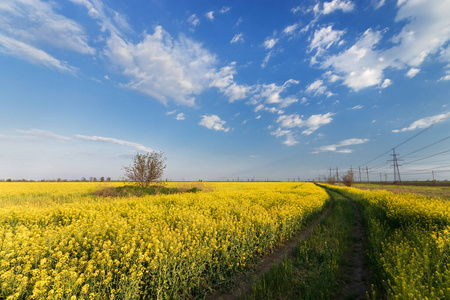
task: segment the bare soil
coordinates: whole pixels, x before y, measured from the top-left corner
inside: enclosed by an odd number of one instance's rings
[[[251,283],[251,279],[259,279],[269,272],[272,267],[281,263],[285,257],[290,258],[292,255],[294,249],[300,241],[305,240],[317,225],[328,215],[332,208],[334,202],[331,202],[329,206],[319,217],[314,220],[306,227],[300,231],[289,241],[285,244],[281,245],[277,250],[257,264],[251,273],[242,274],[233,280],[233,283],[237,286],[231,291],[225,292],[217,291],[206,296],[206,299],[220,299],[227,300],[236,299],[250,294],[252,286]]]

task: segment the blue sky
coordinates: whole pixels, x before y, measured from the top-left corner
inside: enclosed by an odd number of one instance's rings
[[[239,179],[305,180],[328,174],[328,169],[369,168],[370,179],[378,179],[386,173],[390,181],[393,176],[389,150],[395,147],[401,161],[402,179],[431,179],[433,170],[436,179],[450,179],[450,138],[450,107],[450,2],[442,0],[356,1],[347,0],[313,1],[135,1],[67,0],[55,1],[33,0],[12,0],[0,4],[0,179],[41,179],[95,177],[105,176],[117,179],[123,176],[122,166],[128,165],[136,152],[163,151],[168,160],[164,177],[173,180],[216,180]]]

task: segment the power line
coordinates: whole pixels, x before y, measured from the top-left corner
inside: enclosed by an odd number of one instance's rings
[[[393,148],[397,148],[402,145],[408,142],[414,138],[420,135],[433,127],[443,121],[449,117],[450,117],[450,113],[447,113],[440,119],[433,123],[427,127],[423,129],[411,137],[402,142]]]
[[[430,147],[441,142],[450,138],[450,136],[448,136],[444,138],[431,144],[430,144],[419,149],[409,153],[401,157],[403,158],[415,153],[419,152],[420,151]]]
[[[405,163],[404,162],[405,166],[407,164],[409,164],[419,161],[432,157],[440,155],[446,153],[450,152],[450,148],[449,150],[447,150],[437,153],[427,156],[423,158],[417,159],[413,161]]]
[[[393,148],[394,149],[395,149],[404,144],[410,141],[418,136],[422,134],[436,125],[440,123],[446,119],[450,117],[450,113],[446,113],[444,116],[427,127],[418,132],[409,138],[400,143],[394,147]],[[364,163],[360,165],[367,165],[372,162],[389,153],[392,149],[392,148],[391,148],[382,154]]]

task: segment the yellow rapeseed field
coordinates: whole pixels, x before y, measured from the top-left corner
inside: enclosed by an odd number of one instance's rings
[[[385,191],[363,191],[352,188],[339,188],[362,205],[367,227],[368,245],[368,257],[373,267],[375,283],[384,295],[374,296],[374,298],[401,299],[450,299],[450,202],[439,198],[432,198],[411,194],[396,194]]]
[[[262,255],[268,252],[279,242],[293,235],[302,225],[307,218],[321,211],[330,199],[324,190],[310,183],[216,183],[206,184],[203,192],[139,197],[105,198],[90,195],[99,187],[99,183],[0,183],[0,299],[85,299],[188,298],[201,297],[209,287],[226,281],[231,275],[250,266]]]

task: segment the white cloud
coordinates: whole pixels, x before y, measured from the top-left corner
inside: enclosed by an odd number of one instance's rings
[[[351,108],[349,109],[354,110],[359,110],[363,108],[363,105],[357,105]]]
[[[278,39],[274,38],[266,38],[265,42],[264,40],[263,46],[264,46],[266,50],[270,50],[271,49],[275,46],[278,41]]]
[[[16,131],[26,135],[27,140],[28,139],[43,140],[51,140],[66,141],[71,140],[71,138],[53,133],[54,132],[44,130],[36,129],[25,130],[17,129]]]
[[[209,77],[211,81],[210,87],[216,87],[226,96],[227,96],[230,102],[247,98],[251,96],[250,104],[257,105],[256,111],[265,109],[264,105],[261,102],[268,104],[277,104],[281,109],[299,101],[295,97],[289,96],[285,97],[281,96],[290,86],[299,84],[299,81],[292,79],[287,80],[283,85],[279,86],[273,83],[271,84],[258,84],[250,86],[237,84],[234,80],[234,76],[236,73],[236,63],[234,62],[229,65],[220,69],[219,71],[210,72]]]
[[[25,60],[33,64],[40,65],[44,66],[48,68],[55,69],[61,72],[74,73],[76,69],[52,56],[44,51],[22,42],[6,36],[0,34],[0,52],[4,53],[8,55],[16,57],[20,59]]]
[[[450,2],[439,0],[430,0],[426,1],[403,1],[403,3],[398,3],[399,9],[395,19],[396,22],[409,22],[402,28],[401,32],[394,36],[391,41],[397,45],[386,51],[385,55],[393,61],[393,64],[399,67],[406,65],[413,67],[418,67],[425,59],[428,55],[438,52],[450,39],[450,18],[448,17],[450,13]]]
[[[336,73],[343,78],[343,84],[356,91],[375,85],[385,85],[391,81],[384,82],[384,70],[388,68],[399,69],[408,68],[407,76],[412,77],[416,75],[420,66],[427,57],[437,53],[439,60],[450,62],[450,51],[448,51],[448,44],[450,40],[450,17],[450,2],[438,0],[420,1],[412,0],[398,1],[398,9],[395,21],[399,24],[404,24],[400,31],[391,38],[387,44],[394,45],[384,49],[375,49],[382,37],[382,32],[369,29],[359,38],[355,44],[343,52],[328,58],[320,64],[322,68],[331,68]],[[339,0],[331,2],[337,4]]]
[[[261,65],[262,68],[265,68],[267,65],[270,59],[273,55],[274,52],[273,51],[269,51],[266,55]]]
[[[392,81],[390,79],[386,78],[383,82],[381,86],[382,89],[383,87],[383,89],[391,85],[392,83]]]
[[[296,24],[290,25],[284,28],[283,33],[290,35],[291,34],[295,33],[295,32],[298,28],[299,27],[299,23],[294,23]]]
[[[310,116],[309,118],[305,120],[297,114],[286,115],[282,115],[277,119],[277,123],[280,123],[280,127],[285,128],[307,128],[301,132],[302,134],[309,135],[318,129],[322,126],[328,124],[333,120],[332,116],[335,114],[331,113],[328,113],[326,114],[318,114]]]
[[[421,69],[415,68],[411,68],[406,74],[407,77],[412,78],[421,71],[419,70]]]
[[[331,71],[328,71],[324,73],[323,76],[324,77],[331,83],[337,82],[338,80],[342,80],[342,78],[341,77],[337,75],[332,73]]]
[[[218,131],[222,131],[227,132],[231,129],[223,126],[227,123],[226,122],[222,120],[216,115],[203,115],[201,120],[199,123],[199,125],[203,126],[209,129],[212,129]]]
[[[281,137],[286,137],[286,140],[282,142],[287,146],[293,146],[299,143],[295,138],[294,134],[293,134],[292,130],[282,130],[281,128],[277,128],[277,129],[269,134],[273,135],[278,138]]]
[[[227,96],[230,102],[246,98],[251,91],[251,87],[245,85],[241,85],[237,84],[234,80],[234,75],[236,74],[235,65],[235,61],[229,65],[220,69],[218,72],[211,72],[209,75],[211,82],[209,86],[212,87],[216,87],[223,93]]]
[[[77,134],[79,135],[75,135],[76,138],[86,140],[99,142],[103,142],[112,143],[125,146],[134,148],[142,151],[149,152],[154,152],[154,150],[143,145],[138,143],[126,141],[114,138],[105,137],[97,136],[89,136],[81,135]]]
[[[116,11],[112,9],[105,4],[101,1],[95,0],[69,0],[78,5],[85,7],[88,11],[88,15],[94,19],[99,20],[100,29],[103,33],[108,32],[112,33],[116,35],[121,36],[123,31],[132,31],[130,26],[126,20],[126,18]]]
[[[15,1],[3,1],[0,7],[0,33],[11,38],[36,47],[41,44],[50,45],[62,49],[73,51],[84,54],[94,54],[95,50],[87,44],[87,37],[82,26],[76,22],[54,11],[54,2],[46,2],[38,0],[17,0]]]
[[[161,26],[157,26],[152,35],[145,33],[142,41],[136,44],[128,42],[113,33],[107,41],[107,48],[105,52],[110,59],[130,80],[125,86],[152,97],[165,104],[170,100],[182,105],[193,105],[195,101],[195,96],[204,90],[209,84],[208,75],[216,62],[216,57],[202,47],[202,45],[191,40],[182,35],[175,41]]]
[[[332,25],[319,29],[315,31],[312,39],[309,46],[309,51],[317,50],[316,55],[312,58],[312,63],[316,63],[316,57],[321,55],[334,44],[338,44],[342,35],[346,32],[343,30],[333,30]]]
[[[286,140],[282,143],[285,144],[287,146],[293,146],[299,143],[295,138],[293,135],[288,135],[290,134],[286,135]]]
[[[210,11],[206,13],[205,16],[210,20],[214,20],[214,11]]]
[[[371,86],[376,85],[381,83],[383,76],[382,70],[387,66],[381,61],[380,61],[378,53],[374,52],[374,47],[381,39],[381,32],[375,32],[368,28],[352,47],[337,55],[327,58],[321,65],[321,67],[326,68],[331,67],[336,73],[341,74],[344,84],[356,91]]]
[[[300,11],[301,11],[301,7],[299,6],[297,6],[293,8],[292,7],[291,12],[295,14]]]
[[[369,139],[365,139],[353,138],[351,139],[344,140],[336,144],[335,144],[324,146],[317,148],[315,153],[329,151],[341,153],[351,153],[354,151],[353,150],[346,148],[342,149],[342,147],[344,147],[361,144],[365,143],[369,141]]]
[[[381,7],[385,4],[385,0],[376,0],[372,1],[373,4],[375,9],[379,9]]]
[[[240,42],[244,42],[243,33],[238,33],[240,34],[235,34],[231,41],[229,42],[232,44]]]
[[[37,65],[41,65],[62,72],[74,73],[75,69],[67,63],[62,61],[47,52],[53,50],[49,46],[55,48],[77,52],[83,54],[94,54],[96,50],[87,44],[87,37],[83,27],[76,22],[56,12],[54,2],[46,2],[38,0],[18,0],[14,1],[3,1],[0,7],[0,52],[29,62]],[[47,46],[45,51],[40,48]]]
[[[265,109],[265,106],[262,104],[260,104],[256,106],[255,105],[254,112],[258,112]]]
[[[221,8],[219,12],[219,13],[223,14],[228,12],[232,9],[229,7],[225,6]]]
[[[172,110],[174,111],[170,111],[166,112],[166,115],[172,115],[176,113],[176,110]]]
[[[286,107],[298,101],[298,99],[294,97],[290,96],[286,97],[282,97],[281,94],[285,92],[290,86],[299,84],[299,81],[292,79],[288,79],[283,85],[279,86],[274,83],[268,84],[261,84],[254,86],[253,91],[253,99],[257,104],[261,101],[267,104],[278,104],[282,108]]]
[[[446,119],[450,117],[450,113],[445,113],[447,114],[440,114],[433,116],[425,118],[420,119],[410,124],[410,126],[397,130],[392,130],[393,133],[403,132],[408,131],[412,131],[418,129],[426,128],[437,123],[441,122]]]
[[[439,81],[450,80],[450,74],[446,75],[440,78]]]
[[[199,18],[195,15],[197,14],[193,14],[188,18],[188,22],[194,27],[198,26],[200,22]]]
[[[346,0],[334,0],[330,2],[324,2],[323,4],[323,8],[322,13],[325,14],[329,14],[337,10],[342,10],[343,13],[351,12],[354,8],[355,7],[352,1]]]
[[[323,85],[323,80],[318,79],[306,87],[306,92],[312,94],[317,95],[324,94],[326,91],[327,87]]]
[[[178,113],[176,117],[176,120],[185,120],[185,114],[183,113]]]

